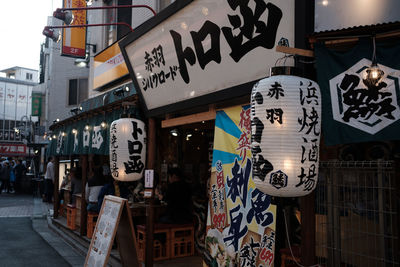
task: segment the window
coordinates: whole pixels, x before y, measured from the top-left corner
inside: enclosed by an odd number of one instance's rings
[[[111,23],[124,22],[131,26],[132,23],[132,9],[128,8],[122,8],[118,9],[114,8],[112,9],[106,9],[106,23]],[[120,39],[128,33],[130,32],[129,28],[125,26],[110,25],[106,27],[106,36],[105,45],[108,46],[112,45],[115,42]],[[113,5],[117,6],[124,5],[131,5],[133,0],[108,0],[106,5]]]
[[[84,78],[80,79],[73,79],[69,80],[68,95],[68,105],[77,105],[87,99],[88,95],[88,80],[87,78]]]
[[[12,72],[7,74],[7,78],[14,79],[16,78],[16,74]]]
[[[31,73],[26,73],[26,80],[32,80],[33,76],[33,74]]]
[[[110,25],[106,27],[106,46],[109,46],[114,43],[117,39],[117,25]],[[117,9],[113,8],[111,9],[106,9],[106,23],[116,23],[117,21]],[[113,1],[109,1],[108,5],[117,5],[117,1],[115,0],[111,0]]]
[[[169,5],[175,1],[173,0],[160,0],[160,11],[167,7]]]

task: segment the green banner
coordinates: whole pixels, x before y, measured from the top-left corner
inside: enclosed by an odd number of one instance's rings
[[[40,93],[32,93],[32,102],[31,115],[34,116],[41,116],[42,98],[42,94]]]
[[[324,140],[327,145],[372,141],[399,140],[400,124],[400,42],[392,43],[376,43],[376,57],[378,66],[383,72],[383,76],[376,80],[366,80],[369,68],[372,64],[371,58],[374,50],[373,42],[371,38],[366,39],[362,38],[356,46],[349,51],[335,51],[327,48],[322,44],[316,44],[315,49],[317,76],[322,95],[322,121]]]

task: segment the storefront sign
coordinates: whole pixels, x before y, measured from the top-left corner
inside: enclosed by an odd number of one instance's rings
[[[252,138],[253,166],[253,178],[257,188],[268,195],[283,197],[295,197],[307,195],[313,191],[317,185],[319,162],[319,150],[321,127],[321,96],[318,84],[308,79],[287,75],[270,76],[260,81],[254,86],[251,101]]]
[[[105,85],[117,80],[127,75],[128,75],[128,70],[123,57],[119,48],[118,43],[114,43],[114,44],[104,50],[98,54],[94,58],[94,75],[93,88],[98,89]]]
[[[400,122],[400,61],[396,60],[400,52],[400,43],[386,44],[376,44],[377,66],[384,72],[383,77],[374,84],[366,82],[366,71],[372,64],[370,59],[373,48],[371,39],[362,39],[350,52],[340,53],[328,49],[321,44],[317,44],[315,50],[317,62],[317,72],[318,82],[321,88],[322,96],[324,142],[328,145],[374,141],[400,140]]]
[[[5,156],[25,156],[28,152],[27,146],[24,144],[14,144],[0,143],[0,155]]]
[[[216,116],[215,127],[212,172],[210,183],[206,243],[206,258],[205,266],[238,266],[242,267],[253,266],[273,266],[276,234],[275,232],[276,206],[270,204],[270,197],[256,188],[252,177],[251,132],[250,106],[238,106],[218,111]]]
[[[202,97],[239,85],[265,77],[269,66],[273,66],[281,55],[274,50],[278,41],[283,37],[288,39],[290,44],[294,42],[294,1],[270,1],[264,0],[252,1],[204,0],[193,1],[187,0],[174,2],[165,12],[158,15],[137,29],[120,42],[121,49],[136,88],[140,88],[139,92],[148,110],[157,113],[156,109],[170,105],[169,108],[180,109],[181,105],[170,106],[185,101],[190,101],[194,103]],[[220,98],[231,98],[232,94],[228,93]],[[210,103],[216,100],[210,96]]]
[[[79,58],[86,58],[86,27],[77,27],[75,28],[66,28],[62,30],[62,48],[61,55]],[[86,10],[72,11],[74,17],[72,25],[79,25],[86,24]],[[63,7],[67,8],[86,7],[86,0],[63,0]]]

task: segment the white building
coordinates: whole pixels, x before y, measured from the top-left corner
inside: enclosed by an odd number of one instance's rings
[[[11,68],[5,69],[0,71],[6,77],[0,77],[0,155],[5,156],[23,156],[26,154],[27,150],[23,143],[28,137],[33,138],[33,129],[34,123],[38,121],[38,117],[32,116],[32,94],[33,88],[37,85],[38,77],[38,71],[32,69],[15,66]]]

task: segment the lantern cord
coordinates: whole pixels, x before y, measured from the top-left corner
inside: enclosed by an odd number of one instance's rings
[[[293,260],[297,266],[304,267],[322,267],[318,264],[313,265],[309,266],[306,266],[302,265],[295,260],[295,257],[293,253],[292,248],[290,241],[288,229],[287,223],[287,219],[285,210],[283,208],[284,222],[285,222],[286,236],[290,252]]]
[[[372,64],[376,64],[376,49],[375,36],[372,36],[373,46],[373,51],[372,60]]]
[[[286,55],[282,57],[277,59],[275,63],[275,68],[279,62],[280,63],[283,59],[283,64],[285,67],[286,61],[287,59],[291,57],[295,58],[294,57],[294,55],[290,55],[284,54]]]

